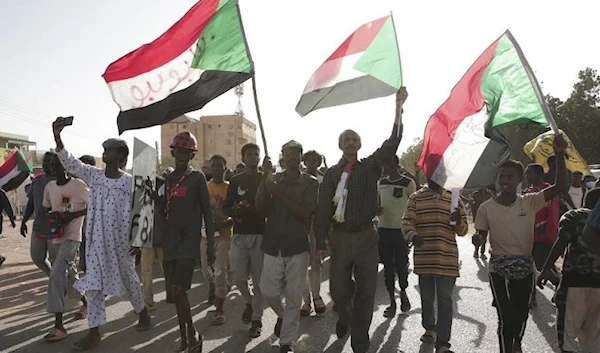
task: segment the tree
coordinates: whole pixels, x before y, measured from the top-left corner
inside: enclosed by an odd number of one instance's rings
[[[558,98],[550,95],[546,95],[546,100],[552,113],[558,125],[569,137],[579,152],[586,161],[591,164],[600,162],[600,156],[596,147],[600,145],[600,135],[594,129],[600,120],[600,76],[596,70],[588,68],[579,72],[579,81],[573,86],[573,90],[569,98],[564,102]],[[523,145],[547,129],[535,126],[518,126],[500,129],[511,145],[511,158],[516,159],[526,164],[531,162],[522,150]]]
[[[600,75],[597,70],[587,68],[584,70],[580,71],[578,76],[579,80],[573,87],[570,97],[565,102],[555,99],[557,112],[556,113],[557,125],[568,135],[579,152],[586,161],[591,164],[600,162],[600,155],[598,152],[598,146],[600,146],[600,134],[595,130],[600,119]]]
[[[174,157],[169,154],[166,155],[163,155],[160,162],[158,166],[157,173],[161,173],[166,169],[169,167],[175,168],[175,161]],[[200,170],[201,166],[200,165],[196,159],[192,159],[190,162],[190,166],[197,170]]]
[[[423,145],[423,140],[420,138],[415,138],[412,145],[408,147],[406,151],[401,154],[400,160],[400,164],[408,171],[413,175],[418,177],[420,183],[426,183],[425,176],[421,173],[417,173],[416,163],[420,157]]]

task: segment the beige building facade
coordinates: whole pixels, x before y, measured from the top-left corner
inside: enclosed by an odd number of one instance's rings
[[[227,160],[229,168],[234,168],[235,165],[242,162],[241,153],[242,146],[247,143],[256,143],[256,124],[252,122],[240,115],[229,115],[207,116],[202,117],[198,120],[185,115],[183,115],[170,122],[161,126],[161,157],[170,155],[170,145],[174,136],[180,132],[187,131],[191,132],[198,140],[198,151],[195,158],[199,165],[201,165],[215,154],[223,155]]]

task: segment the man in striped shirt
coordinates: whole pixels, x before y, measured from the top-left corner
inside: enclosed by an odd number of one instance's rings
[[[421,294],[422,312],[422,325],[426,331],[420,340],[426,343],[435,343],[437,353],[449,353],[453,310],[452,293],[456,279],[459,275],[458,250],[455,236],[465,236],[468,230],[465,207],[460,199],[458,208],[451,211],[451,193],[429,179],[428,184],[410,196],[402,221],[402,229],[406,240],[414,244],[414,271],[419,277],[419,286]],[[437,295],[437,321],[434,312],[434,299]]]

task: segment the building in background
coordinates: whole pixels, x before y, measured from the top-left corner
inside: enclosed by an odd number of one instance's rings
[[[35,158],[35,155],[33,152],[36,148],[36,142],[30,141],[28,136],[21,135],[8,133],[4,132],[0,132],[0,165],[4,162],[7,156],[16,148],[20,150],[26,158],[31,158]],[[34,160],[34,164],[36,163],[35,159]]]
[[[186,115],[181,116],[168,123],[161,126],[161,159],[165,156],[170,156],[170,145],[174,136],[180,132],[184,131],[188,131],[195,135],[198,140],[198,150],[195,159],[201,167],[204,162],[209,160],[214,154],[221,154],[227,159],[230,169],[242,162],[241,153],[242,146],[247,143],[256,143],[256,124],[247,119],[241,114],[228,115],[205,116],[197,120]]]

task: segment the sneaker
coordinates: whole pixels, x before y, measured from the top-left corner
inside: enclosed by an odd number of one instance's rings
[[[404,313],[409,312],[411,309],[411,304],[405,290],[401,290],[400,296],[401,302],[401,311]]]
[[[436,349],[436,353],[453,353],[448,346],[441,346]]]
[[[150,329],[151,327],[151,319],[147,308],[143,308],[145,309],[139,314],[139,320],[137,325],[136,326],[136,330],[139,331],[146,331]]]
[[[347,325],[349,324],[342,324],[338,322],[336,325],[336,334],[338,338],[338,339],[342,339],[347,335],[349,326]]]
[[[254,338],[259,338],[262,332],[262,322],[257,320],[253,320],[252,323],[252,324],[249,330],[249,337]]]
[[[250,324],[252,320],[252,317],[253,309],[251,304],[246,304],[246,306],[242,314],[242,315],[241,319],[244,324]]]
[[[274,328],[274,335],[279,338],[281,334],[282,324],[282,319],[280,318],[278,318],[276,324]]]
[[[513,346],[512,353],[522,353],[522,344],[520,340],[515,340],[513,344]]]
[[[302,316],[310,316],[311,312],[312,312],[312,306],[311,308],[310,304],[305,304],[301,307],[300,314]]]
[[[280,348],[280,353],[293,353],[293,350],[291,346],[289,345],[281,345]]]
[[[432,344],[435,343],[437,336],[436,332],[433,330],[428,330],[421,336],[420,340],[424,343]]]
[[[320,315],[326,312],[326,307],[323,300],[319,297],[320,298],[314,298],[313,301],[314,308],[317,315]]]
[[[216,325],[217,326],[222,325],[225,323],[226,319],[225,315],[222,313],[215,313],[211,321],[212,325]]]

